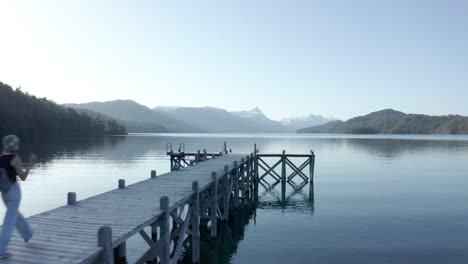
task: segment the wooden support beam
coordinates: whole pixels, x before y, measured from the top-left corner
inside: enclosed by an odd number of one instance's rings
[[[112,229],[108,226],[104,226],[100,228],[99,228],[97,236],[98,236],[98,246],[102,247],[103,251],[100,258],[101,263],[110,264],[114,264],[114,258],[112,244]]]
[[[161,264],[170,264],[170,243],[171,245],[170,237],[169,214],[170,214],[169,207],[169,198],[168,196],[164,196],[160,198],[160,210],[164,212],[163,213],[160,218],[161,220],[161,235],[160,239],[161,247],[160,260]]]
[[[144,230],[143,229],[139,231],[140,236],[141,236],[150,247],[154,244],[154,242]]]
[[[217,207],[218,199],[217,195],[218,191],[217,189],[218,181],[216,172],[212,172],[213,188],[212,186],[213,193],[211,199],[211,236],[213,240],[216,237],[217,233],[217,211],[218,205]]]
[[[192,262],[195,263],[199,263],[200,261],[200,228],[199,197],[199,185],[198,181],[194,181],[193,183],[192,181],[192,191],[194,192],[192,200],[192,209],[193,207],[191,219],[192,233]]]

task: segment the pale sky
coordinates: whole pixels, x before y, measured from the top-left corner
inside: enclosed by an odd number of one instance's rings
[[[123,99],[131,99],[150,107],[164,105],[197,106],[211,106],[234,110],[245,110],[257,106],[272,119],[310,114],[330,115],[345,119],[390,107],[408,113],[468,115],[468,1],[410,1],[406,0],[370,1],[256,1],[252,0],[220,1],[172,1],[70,1],[66,0],[48,1],[0,0],[0,81],[22,89],[39,97],[46,97],[60,103],[77,103]]]

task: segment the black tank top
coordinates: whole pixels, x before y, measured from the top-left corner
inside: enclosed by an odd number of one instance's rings
[[[14,154],[11,154],[7,155],[1,155],[0,158],[0,168],[4,168],[6,171],[10,179],[13,183],[16,182],[17,178],[16,177],[17,175],[16,170],[11,164],[12,159],[16,157],[15,156]]]

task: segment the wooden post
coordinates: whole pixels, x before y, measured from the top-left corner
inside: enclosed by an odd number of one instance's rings
[[[254,190],[254,195],[255,199],[259,198],[258,197],[258,189],[259,179],[258,168],[259,168],[258,164],[258,160],[259,158],[257,154],[258,154],[258,150],[256,148],[256,153],[254,155]],[[255,205],[256,203],[256,201],[255,200]]]
[[[218,181],[216,172],[212,172],[213,187],[212,188],[213,194],[211,198],[212,199],[211,204],[211,236],[214,240],[217,234],[217,205],[218,201],[217,194],[217,189]]]
[[[191,228],[192,234],[192,262],[195,263],[199,263],[200,261],[200,226],[199,203],[199,185],[198,181],[194,181],[193,183],[192,181],[192,191],[194,192],[193,196],[192,205],[192,213],[191,218],[192,230]]]
[[[67,204],[70,205],[76,205],[77,203],[76,197],[76,193],[74,192],[69,192],[67,195]]]
[[[281,198],[283,207],[285,206],[286,200],[286,159],[285,150],[283,150],[281,158],[282,162],[281,177]]]
[[[154,179],[157,177],[157,173],[156,170],[152,170],[151,173],[151,178]]]
[[[255,142],[254,144],[254,153],[256,156],[257,152],[257,146]]]
[[[119,179],[118,184],[118,188],[121,189],[125,189],[125,180],[123,179]]]
[[[234,195],[234,207],[237,209],[239,205],[239,170],[237,161],[234,161],[233,165],[234,169],[233,179]]]
[[[245,160],[243,157],[241,160],[240,171],[240,175],[241,179],[240,180],[240,184],[241,198],[245,199],[245,176],[244,172],[245,164]]]
[[[161,232],[160,239],[161,245],[160,262],[163,264],[170,264],[170,243],[171,245],[170,237],[169,214],[170,214],[169,209],[169,198],[168,196],[164,196],[160,198],[160,210],[164,212],[161,216]]]
[[[229,185],[230,187],[229,180],[229,168],[226,164],[224,167],[225,176],[224,177],[224,206],[223,221],[226,222],[228,221],[229,211],[229,201],[231,190],[230,192]]]
[[[197,150],[196,161],[197,163],[200,162],[201,159],[200,150]]]
[[[250,178],[251,164],[249,155],[247,155],[246,158],[246,168],[245,185],[245,191],[244,189],[245,196],[248,200],[250,196],[249,186],[250,188]]]
[[[281,175],[281,180],[282,182],[286,182],[286,161],[285,150],[283,150],[281,158],[282,162],[281,161],[282,166]]]
[[[311,151],[311,153],[309,165],[309,180],[310,184],[313,184],[314,180],[314,175],[315,159],[315,155],[313,151]]]
[[[98,229],[98,246],[102,247],[103,248],[103,252],[101,255],[100,259],[102,263],[109,264],[114,264],[114,258],[112,244],[112,229],[108,226],[104,226]]]
[[[203,151],[203,160],[207,160],[208,159],[207,154],[207,152],[205,148]]]
[[[251,153],[250,158],[250,177],[249,184],[250,182],[249,189],[251,193],[251,197],[252,197],[252,193],[254,188],[253,189],[254,181],[254,175],[255,177],[254,170],[255,172],[254,166],[255,164],[254,159],[254,155],[255,154]]]
[[[224,150],[223,150],[225,154],[228,154],[227,149],[227,144],[228,143],[224,142]]]

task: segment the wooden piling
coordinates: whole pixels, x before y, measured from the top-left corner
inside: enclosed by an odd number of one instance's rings
[[[76,205],[77,203],[76,197],[76,193],[74,192],[69,192],[67,195],[67,204],[70,205]]]
[[[114,257],[115,263],[120,264],[127,263],[126,254],[126,242],[124,241],[118,246],[114,249]]]
[[[217,207],[218,201],[217,194],[218,190],[217,189],[218,181],[216,172],[212,172],[213,187],[212,188],[211,207],[211,212],[210,210],[211,216],[211,235],[212,239],[215,239],[217,234],[217,211],[218,205]]]
[[[241,160],[240,171],[240,175],[241,179],[240,180],[240,184],[241,198],[245,199],[245,176],[244,172],[245,164],[245,160],[243,157]]]
[[[118,188],[121,189],[125,189],[125,180],[123,179],[119,179],[118,184]]]
[[[224,182],[224,191],[223,189],[224,196],[223,201],[224,203],[223,208],[224,206],[223,221],[226,222],[228,221],[229,209],[229,199],[231,191],[230,192],[229,173],[229,166],[225,165],[224,168],[224,172],[225,174],[223,184]]]
[[[99,228],[97,236],[98,236],[98,246],[102,247],[103,251],[100,259],[102,263],[109,264],[114,264],[114,258],[112,244],[112,229],[108,226],[104,226],[100,228]]]
[[[311,151],[310,161],[309,166],[309,180],[310,184],[313,184],[314,180],[314,175],[315,159],[315,155],[313,151]]]
[[[151,173],[151,178],[154,179],[157,177],[157,173],[156,170],[152,170]]]
[[[160,198],[160,210],[164,212],[163,213],[160,218],[161,226],[160,244],[161,242],[160,250],[161,248],[160,256],[160,260],[161,264],[170,264],[170,234],[169,217],[170,213],[169,208],[169,198],[168,196],[164,196]]]
[[[199,263],[200,261],[200,225],[199,202],[199,185],[198,181],[194,181],[193,183],[192,181],[192,191],[194,192],[192,202],[192,208],[191,222],[192,226],[191,230],[192,234],[192,262],[195,263]]]
[[[286,182],[286,159],[285,150],[283,150],[281,158],[281,163],[282,167],[281,172],[281,180],[282,182]]]
[[[232,181],[233,179],[234,197],[234,208],[236,208],[236,210],[239,206],[239,169],[237,161],[234,161],[233,164],[234,170],[233,177]]]
[[[246,171],[244,192],[247,199],[249,199],[250,195],[249,187],[250,185],[250,172],[251,168],[250,163],[251,165],[249,155],[247,155],[245,161],[246,159],[246,167],[245,171]]]

